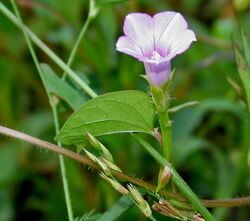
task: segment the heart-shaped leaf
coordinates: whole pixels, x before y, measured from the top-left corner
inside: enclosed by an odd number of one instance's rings
[[[151,133],[153,129],[154,109],[151,99],[146,93],[139,91],[123,91],[119,92],[110,93],[99,96],[91,100],[86,103],[67,120],[56,139],[57,140],[65,144],[75,144],[84,143],[86,140],[86,131],[90,132],[92,135],[97,136],[119,133],[134,132]]]

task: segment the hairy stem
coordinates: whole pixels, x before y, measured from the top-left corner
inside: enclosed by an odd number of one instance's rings
[[[159,122],[161,130],[162,136],[162,140],[163,156],[166,160],[167,159],[170,163],[172,159],[172,140],[171,125],[171,121],[169,120],[169,116],[167,111],[163,111],[165,112],[158,113],[159,118]]]
[[[83,164],[94,169],[100,170],[99,169],[97,165],[87,158],[83,156],[68,149],[61,147],[58,146],[49,142],[39,139],[18,131],[8,128],[1,126],[0,127],[0,134],[2,134],[15,138],[19,139],[39,147],[67,157],[73,160]],[[124,182],[128,182],[137,185],[150,191],[154,191],[155,190],[155,186],[136,178],[127,175],[118,171],[110,169],[113,175],[119,179]],[[184,200],[181,196],[171,193],[167,191],[161,191],[162,194],[175,199],[180,200]]]
[[[18,131],[2,126],[0,126],[0,134],[1,134],[21,140],[27,142],[43,149],[45,149],[55,153],[63,155],[86,166],[99,170],[98,166],[90,160],[83,156],[65,148],[56,145],[46,141],[39,139]],[[216,200],[202,200],[203,204],[208,207],[234,207],[239,206],[250,205],[250,196],[246,197],[238,198],[234,199]],[[112,174],[119,179],[124,182],[128,182],[139,186],[153,192],[157,188],[151,184],[134,177],[129,176],[125,174],[111,169]],[[185,201],[185,199],[179,195],[163,190],[160,193],[160,194],[167,197],[182,201]]]
[[[169,90],[169,83],[168,86],[167,86],[163,88],[159,88],[152,85],[151,86],[151,91],[154,104],[158,115],[160,128],[161,129],[162,141],[163,157],[169,161],[170,163],[172,160],[172,140],[171,125],[171,121],[170,121],[168,112],[169,106],[168,104],[169,100],[169,95],[167,91]]]
[[[207,206],[205,207],[212,208],[219,208],[217,207],[225,208],[236,207],[248,205],[250,204],[250,198],[248,195],[247,197],[243,197],[230,199],[212,200],[202,200],[203,204]]]

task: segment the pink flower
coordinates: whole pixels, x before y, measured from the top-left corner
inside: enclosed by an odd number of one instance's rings
[[[145,67],[147,77],[152,84],[156,86],[161,86],[169,79],[171,70],[171,59],[188,49],[191,43],[196,40],[194,32],[188,28],[188,24],[181,14],[170,11],[155,14],[152,18],[150,15],[143,13],[132,13],[126,16],[123,28],[124,35],[119,38],[116,44],[116,49],[121,52],[125,53],[134,57],[143,62]]]

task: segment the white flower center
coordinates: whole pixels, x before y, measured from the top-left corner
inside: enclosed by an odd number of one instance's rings
[[[157,65],[162,58],[160,54],[156,51],[153,51],[151,58],[153,60],[156,62]]]

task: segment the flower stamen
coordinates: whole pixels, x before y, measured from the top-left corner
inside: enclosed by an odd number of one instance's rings
[[[153,60],[156,62],[157,65],[159,62],[162,58],[162,57],[157,51],[153,51],[151,58]]]

